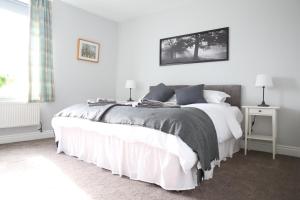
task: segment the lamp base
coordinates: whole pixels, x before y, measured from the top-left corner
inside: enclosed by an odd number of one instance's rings
[[[270,106],[266,104],[265,101],[264,95],[265,97],[264,93],[265,94],[264,90],[265,92],[265,86],[261,87],[263,88],[263,96],[262,103],[259,105],[257,106],[264,107],[268,107]]]
[[[269,107],[270,105],[264,103],[266,102],[263,102],[259,105],[257,106],[262,107]]]
[[[130,96],[128,100],[126,101],[128,102],[132,102],[133,100],[131,97],[131,92],[132,88],[129,88],[130,93],[129,97]]]

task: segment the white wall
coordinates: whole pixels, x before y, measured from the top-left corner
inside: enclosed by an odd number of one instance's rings
[[[54,69],[55,97],[55,103],[44,103],[42,110],[42,119],[47,129],[50,129],[50,121],[53,115],[63,108],[71,104],[85,102],[87,99],[100,97],[111,98],[115,98],[115,78],[117,47],[117,23],[92,14],[64,3],[58,0],[53,2],[53,47]],[[100,59],[99,63],[94,63],[83,61],[76,60],[76,47],[78,38],[82,38],[100,43]]]
[[[44,130],[51,130],[51,120],[54,114],[63,108],[72,104],[85,102],[87,99],[100,97],[111,98],[115,98],[115,89],[117,45],[117,23],[89,13],[58,0],[55,0],[53,4],[53,54],[55,97],[54,103],[42,103],[41,118],[44,126]],[[83,38],[100,43],[100,63],[93,63],[84,61],[80,61],[76,59],[77,38]],[[27,127],[19,129],[1,129],[1,135],[13,134],[36,131],[36,127]]]
[[[261,102],[261,89],[254,88],[255,76],[259,73],[265,73],[274,77],[275,88],[266,91],[266,102],[275,105],[281,106],[279,117],[279,144],[295,146],[300,146],[300,107],[299,103],[300,85],[299,75],[300,71],[300,11],[300,1],[294,0],[285,1],[281,0],[256,0],[250,1],[246,0],[212,1],[200,1],[193,5],[189,5],[162,13],[148,16],[119,24],[119,34],[116,95],[118,99],[128,99],[128,92],[124,87],[125,79],[135,79],[139,87],[133,91],[136,98],[146,93],[148,86],[162,82],[169,84],[241,84],[243,88],[242,101],[243,105],[255,105]],[[159,39],[179,35],[219,28],[230,26],[230,60],[223,62],[215,62],[159,67]],[[266,125],[257,123],[257,127]],[[271,129],[267,128],[262,131],[266,132]]]
[[[50,121],[53,115],[61,109],[69,105],[85,101],[89,98],[95,98],[99,96],[109,98],[128,99],[128,92],[124,87],[125,79],[136,79],[139,87],[133,91],[135,98],[145,94],[149,86],[161,82],[168,84],[239,84],[243,85],[242,101],[244,105],[255,105],[261,101],[261,90],[254,87],[255,75],[259,73],[266,73],[274,77],[275,88],[267,90],[266,102],[281,106],[279,117],[279,144],[300,147],[300,108],[298,101],[300,90],[300,82],[299,78],[300,70],[300,34],[299,13],[300,2],[296,0],[267,0],[263,1],[257,0],[249,1],[243,0],[215,1],[217,0],[204,1],[159,14],[151,15],[118,24],[56,0],[53,6],[53,44],[55,91],[56,99],[54,103],[44,103],[42,109],[42,119],[45,129],[51,129]],[[230,26],[230,61],[216,62],[159,67],[159,39],[184,34],[218,28]],[[100,62],[96,64],[76,60],[76,41],[81,37],[101,43],[100,56]],[[33,126],[21,130],[17,129],[1,130],[1,134],[24,132],[32,132]],[[257,123],[258,130],[267,125]],[[263,132],[268,132],[271,127],[267,127]],[[269,122],[267,119],[262,122]]]

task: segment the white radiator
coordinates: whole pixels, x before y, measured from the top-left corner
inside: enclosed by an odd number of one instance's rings
[[[6,128],[19,127],[37,125],[40,123],[40,104],[38,103],[0,103],[0,128]]]

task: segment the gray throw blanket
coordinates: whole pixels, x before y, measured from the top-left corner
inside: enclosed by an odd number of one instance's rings
[[[211,169],[210,162],[219,158],[217,136],[213,122],[206,113],[196,108],[156,108],[134,107],[117,104],[110,104],[102,106],[93,106],[91,107],[86,104],[78,104],[67,108],[56,114],[56,116],[65,117],[74,117],[107,123],[120,124],[134,125],[146,127],[154,129],[180,137],[197,155],[203,169],[207,170]]]

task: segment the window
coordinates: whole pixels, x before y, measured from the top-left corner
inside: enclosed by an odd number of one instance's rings
[[[28,4],[29,0],[24,0],[20,1],[16,0],[0,0],[0,25],[1,29],[0,34],[0,100],[9,100],[26,101],[28,93],[28,60],[29,38],[29,6]]]

